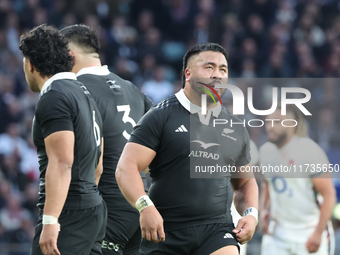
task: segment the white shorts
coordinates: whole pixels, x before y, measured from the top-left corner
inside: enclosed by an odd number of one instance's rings
[[[284,240],[275,237],[270,235],[264,235],[262,240],[261,255],[312,255],[308,251],[305,246],[305,243],[300,243],[292,241]],[[319,249],[316,253],[311,253],[314,255],[329,255],[329,249],[328,244],[327,233],[328,232],[324,231]]]

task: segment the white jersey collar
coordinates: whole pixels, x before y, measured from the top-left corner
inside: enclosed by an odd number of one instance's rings
[[[175,94],[175,95],[182,106],[192,114],[199,113],[200,113],[201,109],[201,107],[194,104],[189,100],[185,94],[183,89],[180,90],[180,91]],[[213,116],[217,117],[221,111],[221,107],[223,107],[219,104],[216,104],[218,105],[208,110],[212,112]]]
[[[87,74],[98,75],[104,76],[105,75],[109,75],[110,73],[110,72],[107,65],[103,65],[105,66],[99,66],[87,67],[80,70],[76,75],[76,77],[80,76],[81,75]]]
[[[57,80],[63,79],[67,79],[76,80],[76,76],[75,73],[71,72],[61,72],[54,75],[45,82],[41,90],[41,95],[45,93],[51,84],[53,82]]]

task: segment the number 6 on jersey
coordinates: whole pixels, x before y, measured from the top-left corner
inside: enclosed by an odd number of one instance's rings
[[[100,128],[99,127],[95,120],[95,111],[93,111],[93,121],[94,133],[94,137],[96,142],[96,146],[100,146],[101,142]]]

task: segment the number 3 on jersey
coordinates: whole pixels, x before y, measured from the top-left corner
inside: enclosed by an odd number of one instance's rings
[[[130,105],[119,105],[121,106],[117,106],[118,113],[119,112],[124,112],[122,119],[123,122],[126,123],[128,122],[129,123],[134,127],[136,124],[134,120],[130,117],[129,116],[130,110],[131,112]],[[125,139],[129,140],[130,136],[130,135],[125,129],[122,134],[125,138]]]
[[[97,148],[99,145],[100,147],[101,140],[100,129],[98,125],[95,120],[95,111],[93,111],[93,122],[94,132],[94,136],[96,143]]]

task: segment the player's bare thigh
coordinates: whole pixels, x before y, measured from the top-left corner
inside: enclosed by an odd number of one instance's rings
[[[239,255],[238,248],[234,245],[231,245],[221,248],[218,250],[210,254],[211,255]]]

